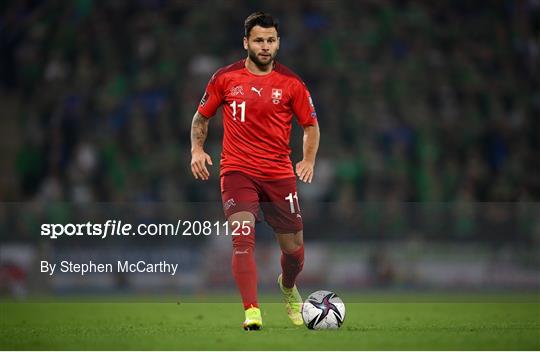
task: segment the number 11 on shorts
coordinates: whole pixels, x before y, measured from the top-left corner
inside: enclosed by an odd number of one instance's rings
[[[290,206],[290,210],[293,215],[296,211],[295,209],[294,198],[296,201],[296,205],[298,209],[299,212],[300,210],[300,208],[297,193],[296,191],[294,194],[294,196],[291,192],[286,198],[285,196],[285,200],[289,200]]]

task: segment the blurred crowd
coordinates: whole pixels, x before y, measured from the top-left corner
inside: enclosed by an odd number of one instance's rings
[[[268,11],[280,20],[281,48],[278,59],[302,76],[312,94],[317,109],[322,137],[314,184],[300,189],[304,201],[335,201],[345,205],[359,201],[538,201],[540,194],[540,0],[511,1],[287,1],[269,0],[259,3],[247,0],[222,1],[94,0],[52,1],[8,1],[0,5],[1,73],[0,88],[3,174],[0,178],[0,199],[12,201],[204,201],[220,199],[217,166],[211,168],[212,178],[206,183],[194,180],[190,171],[190,122],[210,76],[219,67],[246,57],[242,47],[243,21],[252,11]],[[221,146],[222,127],[221,116],[212,120],[206,147],[217,165]],[[292,138],[294,163],[301,157],[301,130],[296,126]]]

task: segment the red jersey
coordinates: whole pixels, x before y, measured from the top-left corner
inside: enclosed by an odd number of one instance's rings
[[[294,177],[289,145],[293,114],[295,114],[300,125],[307,126],[316,124],[317,116],[309,93],[303,81],[289,69],[276,62],[272,71],[265,75],[255,75],[245,68],[245,59],[220,69],[211,78],[197,111],[206,118],[211,118],[222,103],[224,133],[220,175],[233,171],[240,171],[252,176],[267,179]]]

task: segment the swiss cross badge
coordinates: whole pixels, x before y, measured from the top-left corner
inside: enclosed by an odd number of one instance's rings
[[[273,88],[272,91],[272,99],[278,99],[278,100],[282,98],[282,89],[277,89]]]
[[[279,104],[280,100],[282,97],[282,89],[278,89],[274,88],[272,90],[272,96],[271,94],[273,104]]]

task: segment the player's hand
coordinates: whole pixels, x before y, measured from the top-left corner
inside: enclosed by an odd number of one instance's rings
[[[311,183],[312,181],[313,176],[314,172],[314,163],[309,161],[303,160],[296,164],[296,173],[300,180],[306,183]]]
[[[193,151],[192,154],[191,165],[191,169],[195,179],[208,180],[210,174],[205,164],[213,165],[211,158],[207,153],[202,150],[198,151]]]

